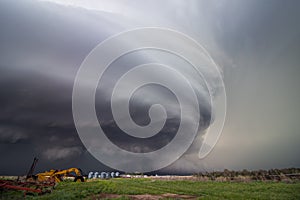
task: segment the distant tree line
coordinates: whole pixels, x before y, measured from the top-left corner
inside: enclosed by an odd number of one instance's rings
[[[201,172],[200,172],[194,175],[197,177],[203,180],[229,181],[249,181],[253,180],[268,181],[268,180],[273,181],[293,181],[300,180],[300,168],[285,168],[283,169],[258,170],[250,171],[245,169],[240,171],[237,171],[225,169],[224,171]]]

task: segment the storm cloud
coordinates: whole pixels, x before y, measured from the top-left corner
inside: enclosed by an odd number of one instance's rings
[[[203,135],[213,119],[207,90],[203,81],[194,76],[188,65],[177,58],[160,52],[143,51],[120,58],[113,63],[99,84],[96,95],[96,112],[101,114],[99,121],[109,138],[120,147],[133,152],[146,152],[160,148],[172,140],[177,129],[179,112],[177,99],[164,88],[156,86],[140,88],[132,98],[130,110],[134,121],[141,125],[149,124],[148,109],[152,103],[162,103],[168,110],[168,121],[158,136],[143,141],[124,134],[114,122],[109,105],[113,85],[125,71],[136,65],[151,62],[164,62],[187,74],[197,92],[201,114],[199,134],[190,149],[180,159],[159,172],[164,173],[189,173],[205,170],[221,169],[264,168],[299,166],[300,161],[296,156],[299,152],[299,129],[298,122],[300,110],[298,104],[300,98],[299,89],[300,27],[298,22],[300,6],[297,1],[184,1],[122,1],[89,1],[45,1],[25,0],[17,2],[4,0],[0,4],[0,107],[0,150],[2,161],[0,167],[0,174],[25,174],[34,156],[41,157],[38,166],[39,171],[55,168],[80,167],[83,171],[109,169],[91,156],[80,141],[74,125],[72,113],[72,92],[74,79],[81,63],[90,51],[98,44],[110,36],[128,29],[146,26],[155,26],[171,28],[181,31],[193,37],[207,49],[222,71],[228,98],[228,111],[223,133],[215,149],[207,158],[199,160],[197,155],[200,147]],[[216,95],[219,86],[215,85]]]

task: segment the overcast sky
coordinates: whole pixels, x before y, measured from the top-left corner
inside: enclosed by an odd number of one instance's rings
[[[139,1],[135,0],[119,1],[47,0],[43,1],[33,0],[12,1],[6,0],[0,2],[0,155],[0,174],[26,174],[35,155],[40,158],[35,172],[56,168],[80,167],[86,172],[93,170],[111,170],[94,158],[86,149],[81,142],[76,131],[72,115],[72,90],[76,73],[87,54],[98,44],[108,37],[123,31],[138,27],[153,26],[171,28],[185,33],[192,37],[205,47],[220,68],[227,95],[227,115],[222,135],[212,152],[205,159],[199,159],[198,154],[201,143],[201,134],[205,134],[213,117],[203,80],[196,80],[188,65],[174,57],[151,51],[138,52],[119,59],[112,65],[98,87],[96,95],[96,111],[105,114],[98,120],[114,143],[127,150],[135,152],[145,152],[159,148],[171,141],[178,127],[178,104],[174,95],[164,88],[155,86],[142,88],[138,90],[132,100],[131,112],[134,120],[141,125],[149,123],[147,112],[150,105],[158,102],[169,109],[167,122],[162,131],[155,137],[143,141],[128,137],[116,126],[109,108],[109,98],[114,84],[124,71],[134,65],[163,60],[186,74],[192,82],[200,102],[201,116],[199,134],[191,148],[177,161],[159,172],[164,173],[191,173],[205,170],[278,168],[293,167],[300,167],[299,147],[300,135],[299,121],[300,117],[300,23],[300,2],[296,0],[270,0],[262,1],[234,0],[188,1],[182,0],[158,1]]]

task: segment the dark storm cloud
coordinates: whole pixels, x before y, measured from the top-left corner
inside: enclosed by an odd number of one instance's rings
[[[215,61],[222,67],[228,96],[228,116],[223,135],[213,154],[206,160],[199,161],[197,156],[202,139],[200,134],[192,146],[182,158],[161,172],[192,172],[206,169],[238,168],[285,167],[289,164],[299,166],[300,161],[294,157],[299,153],[298,143],[299,139],[298,112],[299,93],[295,92],[299,83],[299,40],[300,32],[299,21],[299,1],[242,1],[238,0],[226,1],[145,1],[141,3],[134,1],[112,1],[114,6],[110,7],[109,12],[105,12],[105,2],[92,8],[83,1],[79,1],[78,5],[65,5],[64,0],[57,3],[29,1],[1,1],[0,6],[0,124],[0,154],[2,161],[0,165],[0,174],[24,174],[30,165],[31,160],[35,155],[41,158],[38,165],[40,171],[52,168],[80,167],[86,170],[108,169],[97,161],[86,151],[77,135],[72,116],[72,88],[75,75],[83,59],[97,44],[113,34],[129,28],[141,26],[160,26],[172,28],[188,33],[195,38],[208,49]],[[136,152],[146,152],[158,148],[169,142],[172,136],[164,137],[168,133],[176,131],[179,110],[173,109],[178,105],[172,95],[159,88],[152,92],[148,100],[155,103],[163,101],[154,97],[164,93],[164,102],[170,109],[169,121],[161,133],[163,137],[156,143],[149,141],[141,145],[140,141],[134,140],[128,144],[128,138],[112,133],[122,133],[113,120],[108,105],[112,86],[124,69],[128,70],[132,66],[150,61],[161,61],[167,56],[150,52],[144,52],[134,56],[116,60],[115,68],[111,67],[97,89],[96,100],[97,112],[105,112],[104,117],[99,119],[100,123],[114,142],[125,149]],[[201,115],[201,132],[207,128],[211,119],[210,106],[205,95],[207,91],[203,84],[203,80],[194,80],[200,105]],[[138,91],[131,101],[137,106],[131,108],[133,118],[137,123],[144,124],[148,123],[147,111],[149,104],[142,97],[152,89]],[[177,67],[184,64],[173,58],[169,57],[166,62]],[[116,68],[122,63],[123,69]],[[276,116],[285,116],[284,120]]]
[[[71,105],[72,85],[77,69],[84,57],[107,33],[103,31],[107,21],[103,20],[102,29],[95,28],[89,19],[93,14],[87,15],[84,11],[78,13],[71,9],[63,9],[54,5],[46,5],[31,1],[22,2],[1,2],[1,15],[0,19],[1,29],[1,46],[0,89],[1,93],[0,104],[2,109],[0,114],[1,148],[13,144],[10,149],[26,159],[31,160],[35,155],[41,157],[42,170],[54,160],[60,160],[58,166],[65,167],[67,161],[71,165],[78,165],[72,162],[72,159],[84,153],[84,149],[76,133],[72,117]],[[8,164],[16,167],[8,169],[1,166],[1,173],[24,173],[26,165],[16,165],[19,161],[7,155],[7,150],[2,150],[1,155]],[[111,25],[104,30],[111,31]],[[25,155],[24,148],[30,149]],[[26,145],[17,145],[24,142]]]
[[[52,166],[52,162],[57,162],[56,166],[76,165],[72,160],[81,156],[90,156],[82,145],[77,135],[72,116],[71,103],[73,81],[80,64],[89,51],[96,45],[115,30],[120,30],[124,25],[128,26],[124,18],[120,24],[112,23],[110,14],[101,12],[88,11],[78,8],[70,8],[53,4],[25,1],[20,3],[8,2],[2,2],[1,11],[1,24],[3,28],[1,32],[1,96],[0,103],[3,109],[0,115],[1,129],[1,143],[7,145],[16,144],[12,149],[29,160],[34,156],[42,157],[41,169],[47,165]],[[111,140],[126,150],[137,152],[146,152],[161,148],[173,138],[177,130],[179,113],[174,106],[179,103],[172,103],[166,99],[160,99],[161,103],[174,111],[161,133],[144,142],[125,135],[112,120],[110,111],[104,112],[105,119],[99,119]],[[147,115],[147,111],[152,102],[149,97],[148,102],[139,103],[143,98],[137,94],[132,107],[133,119],[142,119],[141,123],[145,123],[147,118],[139,118]],[[104,108],[109,103],[107,93],[113,89],[109,80],[118,78],[114,74],[123,70],[117,69],[112,70],[112,75],[108,75],[108,80],[104,81],[104,87],[99,89],[97,93],[101,97],[98,102]],[[202,100],[201,107],[203,114],[201,130],[205,129],[208,125],[210,120],[210,110],[208,101],[205,94],[199,89],[198,95]],[[130,56],[124,60],[120,59],[116,66],[120,65],[124,67],[125,62],[129,66],[134,66],[138,63],[154,61],[149,55],[139,54],[140,59]],[[153,98],[156,94],[167,94],[165,90],[156,88],[156,92],[152,89]],[[15,159],[3,155],[9,163],[16,163]],[[20,167],[12,170],[18,173],[22,172],[24,166],[16,165]],[[25,157],[23,149],[31,146]],[[81,168],[90,166],[91,162],[82,164]],[[117,15],[113,15],[114,20],[121,18]],[[4,166],[2,173],[7,173]],[[27,145],[16,145],[23,142]],[[6,155],[6,150],[0,152]],[[98,167],[104,167],[99,162]],[[160,56],[154,56],[157,60]]]

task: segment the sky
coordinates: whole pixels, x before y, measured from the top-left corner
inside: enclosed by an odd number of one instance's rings
[[[129,54],[116,60],[106,72],[107,74],[98,84],[96,96],[96,110],[99,121],[108,138],[123,149],[134,152],[148,152],[162,147],[173,139],[179,126],[179,116],[178,102],[173,94],[165,88],[154,85],[140,88],[133,96],[130,106],[131,116],[136,123],[142,125],[149,123],[148,110],[153,103],[159,103],[166,107],[168,120],[159,134],[146,140],[130,137],[122,132],[113,119],[109,104],[113,86],[124,72],[135,65],[150,62],[164,61],[186,75],[191,82],[200,103],[199,107],[201,111],[199,132],[192,146],[175,162],[155,173],[195,173],[199,171],[284,168],[289,167],[300,167],[299,149],[300,133],[299,123],[300,115],[300,78],[300,29],[299,20],[300,2],[296,0],[268,0],[264,1],[230,0],[197,1],[193,0],[142,1],[132,0],[121,1],[31,0],[13,1],[5,0],[0,2],[0,148],[0,175],[21,175],[26,174],[35,155],[39,158],[36,172],[52,169],[62,169],[72,167],[80,167],[86,173],[90,171],[114,170],[95,159],[81,142],[74,124],[72,112],[72,91],[76,74],[81,64],[90,51],[101,42],[113,35],[128,30],[141,27],[160,27],[173,29],[187,34],[203,45],[220,69],[225,87],[227,99],[227,113],[222,133],[215,147],[207,157],[199,159],[198,154],[202,139],[210,125],[215,122],[204,81],[196,77],[188,64],[173,56],[162,52],[147,50]],[[213,88],[217,97],[220,86],[216,83]],[[209,80],[214,80],[215,74],[207,73]],[[165,80],[171,80],[176,77],[166,76]],[[176,87],[182,87],[179,81]]]

